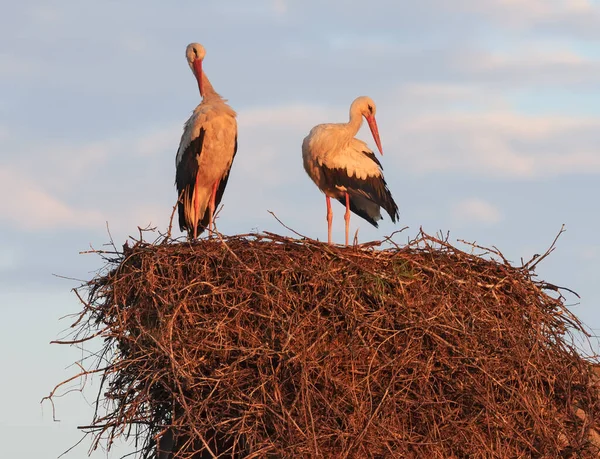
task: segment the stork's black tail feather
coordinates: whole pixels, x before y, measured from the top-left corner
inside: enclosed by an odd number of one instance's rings
[[[395,224],[399,219],[399,210],[383,177],[372,177],[362,180],[358,189],[353,187],[346,186],[346,191],[350,198],[350,210],[370,223],[374,226],[378,227],[377,221],[382,219],[380,211],[381,206],[387,213]],[[338,198],[339,202],[345,206],[345,198]],[[358,181],[354,176],[353,181]]]
[[[395,224],[399,217],[398,208],[389,191],[386,186],[386,192],[383,199],[373,200],[370,196],[366,196],[362,190],[347,189],[350,199],[350,210],[357,215],[364,219],[378,229],[377,221],[382,219],[380,209],[382,206]],[[339,198],[339,202],[345,206],[345,198]]]

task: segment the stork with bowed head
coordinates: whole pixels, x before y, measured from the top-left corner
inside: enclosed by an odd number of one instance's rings
[[[214,211],[221,201],[229,176],[231,166],[237,151],[237,132],[236,113],[213,88],[202,67],[205,51],[204,47],[197,43],[190,43],[186,49],[186,57],[189,65],[197,80],[202,101],[185,124],[176,158],[176,185],[179,198],[178,209],[180,231],[187,231],[189,239],[194,239],[208,227],[210,232],[214,230]]]
[[[364,95],[354,100],[350,108],[350,118],[348,123],[321,124],[314,127],[303,141],[302,149],[304,168],[317,187],[326,194],[328,233],[328,243],[332,243],[331,230],[333,217],[330,199],[335,198],[346,207],[345,220],[345,242],[348,246],[349,235],[350,213],[352,211],[376,227],[382,218],[380,208],[384,208],[394,224],[399,217],[398,208],[384,179],[381,164],[367,144],[355,137],[361,126],[364,117],[367,121],[379,152],[383,155],[378,129],[375,117],[376,107],[372,99]]]

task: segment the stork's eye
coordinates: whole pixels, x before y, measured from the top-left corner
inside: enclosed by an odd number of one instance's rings
[[[196,48],[193,48],[193,50],[195,57],[198,57],[198,54]]]
[[[371,114],[373,111],[373,107],[370,105],[368,105],[368,109]]]

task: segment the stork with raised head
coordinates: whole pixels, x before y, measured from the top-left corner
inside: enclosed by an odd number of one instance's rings
[[[187,230],[190,239],[196,238],[207,226],[211,232],[214,228],[214,211],[220,202],[229,177],[230,169],[237,151],[237,132],[236,113],[214,89],[202,68],[202,63],[205,56],[205,48],[197,43],[190,43],[186,49],[186,57],[189,65],[197,80],[202,101],[185,124],[176,158],[176,186],[180,199],[178,204],[179,224],[181,231]]]
[[[372,99],[364,95],[354,100],[350,107],[350,117],[348,123],[321,124],[314,127],[303,141],[302,150],[304,167],[308,175],[326,196],[328,231],[328,243],[332,244],[331,231],[333,217],[330,198],[336,199],[346,206],[345,221],[345,242],[348,246],[350,217],[350,210],[376,227],[382,218],[380,208],[384,208],[394,224],[399,217],[398,208],[384,179],[381,163],[365,142],[355,138],[362,124],[363,117],[366,119],[379,151],[383,155],[378,129],[375,117],[376,107]]]

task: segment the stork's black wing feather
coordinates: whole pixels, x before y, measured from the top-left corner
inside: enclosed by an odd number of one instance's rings
[[[355,177],[355,175],[349,176],[345,169],[337,168],[332,168],[322,165],[322,172],[325,180],[329,186],[346,188],[351,198],[350,207],[351,211],[355,213],[377,227],[377,223],[373,216],[368,214],[365,209],[362,209],[352,202],[352,196],[357,195],[367,199],[377,205],[384,208],[394,223],[399,217],[398,208],[391,194],[383,175],[377,176],[370,176],[364,179]],[[345,206],[345,197],[338,200]]]
[[[185,215],[185,209],[184,202],[190,203],[192,199],[199,165],[198,158],[202,151],[206,130],[201,127],[198,137],[192,140],[184,152],[176,170],[176,185],[178,196],[181,196],[178,205],[179,226],[181,231],[187,230],[188,232],[193,231],[193,227],[188,227]]]
[[[375,163],[376,163],[381,170],[383,170],[383,167],[380,162],[376,156],[374,152],[370,151],[362,151],[362,153],[370,159]]]
[[[352,190],[348,189],[350,196],[350,210],[355,214],[359,216],[364,219],[378,229],[378,223],[376,219],[368,213],[367,209],[360,208],[352,198]],[[345,207],[346,203],[344,198],[339,198],[338,201]],[[379,212],[376,213],[379,214]]]

